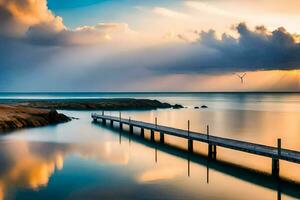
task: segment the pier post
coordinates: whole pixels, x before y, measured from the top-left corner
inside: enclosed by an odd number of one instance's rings
[[[144,138],[145,133],[144,132],[144,128],[141,128],[141,137]]]
[[[102,119],[103,126],[104,125],[106,125],[106,119]]]
[[[192,139],[188,139],[188,150],[189,152],[193,152],[193,140]]]
[[[110,126],[113,127],[113,120],[110,120]]]
[[[164,133],[162,132],[160,132],[160,142],[163,143],[164,143]]]
[[[129,130],[130,134],[133,134],[133,126],[131,124],[131,117],[129,117]]]
[[[272,158],[272,176],[275,177],[279,177],[280,169],[280,164],[279,162],[281,154],[281,140],[279,137],[277,140],[277,158]]]
[[[208,146],[209,150],[208,154],[209,158],[209,159],[214,160],[216,160],[217,152],[217,146],[212,144],[209,144],[209,148]]]
[[[150,139],[153,143],[155,140],[154,130],[151,130],[150,133]]]
[[[209,144],[209,125],[207,125],[207,140]]]
[[[130,125],[130,134],[133,134],[133,127],[134,126]]]
[[[193,152],[193,141],[190,137],[190,120],[188,120],[188,150],[189,152]]]
[[[279,159],[273,158],[272,159],[272,176],[274,177],[278,177],[279,175]]]
[[[278,155],[279,159],[281,155],[281,139],[279,138],[278,137],[277,142]]]
[[[209,135],[209,125],[207,125],[207,134],[208,150],[208,158],[212,160],[216,160],[217,152],[217,146],[213,144],[211,144],[209,138],[210,140]]]
[[[95,117],[93,117],[93,122],[97,122],[97,118]]]
[[[120,124],[120,129],[122,132],[123,128],[123,124],[120,122],[119,126]]]
[[[155,117],[155,126],[157,129],[157,117]]]

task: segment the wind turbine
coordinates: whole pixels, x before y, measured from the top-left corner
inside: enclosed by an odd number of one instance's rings
[[[246,74],[245,72],[243,75],[242,75],[235,73],[235,75],[239,77],[241,81],[242,85],[244,82],[244,78]]]

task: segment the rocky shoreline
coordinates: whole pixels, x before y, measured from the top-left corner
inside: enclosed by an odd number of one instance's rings
[[[182,106],[178,104],[172,105],[168,103],[163,103],[157,100],[143,99],[138,99],[124,98],[120,99],[119,98],[115,99],[80,99],[66,100],[62,99],[52,100],[31,100],[24,102],[17,102],[17,105],[29,107],[34,108],[53,109],[64,110],[149,110],[163,108],[172,108],[176,109],[183,108]]]
[[[10,130],[23,128],[30,127],[37,127],[66,122],[72,120],[72,118],[59,113],[56,110],[127,110],[149,110],[163,108],[169,108],[178,109],[184,107],[178,104],[172,105],[167,103],[163,103],[157,100],[141,99],[135,99],[125,98],[123,99],[72,99],[42,100],[18,100],[14,99],[10,100],[0,101],[0,132],[5,132]]]
[[[29,127],[37,127],[56,124],[70,121],[71,119],[63,114],[58,113],[56,110],[39,109],[20,106],[12,105],[0,105],[0,132],[4,132],[16,129],[24,128]]]

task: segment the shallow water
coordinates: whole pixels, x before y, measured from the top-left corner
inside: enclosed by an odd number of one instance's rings
[[[270,173],[271,169],[271,159],[219,148],[217,156],[220,162],[211,163],[204,157],[189,157],[186,153],[139,140],[138,137],[129,137],[126,132],[120,133],[117,128],[113,129],[97,124],[91,123],[90,112],[61,111],[68,115],[80,118],[68,123],[47,127],[19,130],[0,137],[0,199],[155,199],[279,199],[295,199],[300,198],[299,185],[285,182],[281,184],[265,175],[243,169],[247,167],[263,172]],[[159,124],[187,129],[187,120],[191,120],[191,127],[193,131],[205,132],[206,124],[210,126],[211,134],[231,138],[275,146],[277,138],[282,138],[283,147],[300,151],[300,94],[268,94],[250,93],[238,94],[206,93],[202,94],[194,93],[124,94],[98,94],[90,93],[85,95],[79,94],[80,98],[111,97],[129,97],[157,99],[172,103],[180,103],[188,108],[178,110],[164,109],[152,111],[132,111],[122,112],[122,116],[137,120],[153,122],[156,116]],[[300,182],[299,165],[281,161],[281,176],[285,178]],[[186,141],[172,137],[165,137],[166,143],[181,147],[186,149]],[[207,151],[207,144],[195,143],[195,150],[205,155]],[[22,98],[50,98],[48,94],[22,94]],[[76,98],[76,94],[61,95],[51,95],[51,98]],[[208,105],[209,109],[193,109],[194,106],[200,106],[204,104]],[[105,112],[109,114],[118,116],[118,112]],[[2,98],[12,98],[12,96],[2,94]],[[135,133],[139,135],[139,130],[135,128]]]

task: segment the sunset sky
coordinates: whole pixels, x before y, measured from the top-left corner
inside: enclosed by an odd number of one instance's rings
[[[181,0],[74,0],[0,0],[0,91],[113,91],[300,91],[300,85],[300,26],[300,0],[294,0]],[[234,73],[246,73],[244,85]]]

